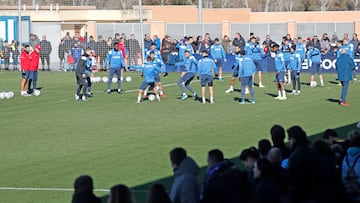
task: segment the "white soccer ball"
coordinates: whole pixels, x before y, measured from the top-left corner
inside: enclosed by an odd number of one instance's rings
[[[11,96],[9,97],[12,98],[14,97],[14,92],[10,91],[7,93]]]
[[[4,92],[4,99],[10,99],[11,97],[9,93],[8,92]]]
[[[5,99],[5,92],[0,92],[0,99]]]
[[[40,96],[41,93],[40,90],[34,90],[33,94],[35,95],[33,96]]]
[[[125,79],[126,82],[131,82],[132,80],[131,76],[127,76]]]
[[[97,83],[101,82],[102,78],[101,80],[101,77],[96,77],[95,83],[96,82]]]
[[[155,99],[155,95],[154,94],[150,94],[148,97],[149,102],[150,101],[154,101]]]
[[[315,81],[311,81],[310,83],[310,87],[316,87],[317,86],[317,82]]]
[[[103,78],[102,76],[102,80],[105,84],[106,83],[110,80],[105,76]]]
[[[116,78],[112,78],[112,83],[116,83],[118,79],[115,77]]]
[[[95,81],[95,77],[90,77],[91,84],[92,83],[96,82]]]

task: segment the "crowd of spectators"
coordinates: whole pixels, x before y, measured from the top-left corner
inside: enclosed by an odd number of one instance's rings
[[[117,42],[122,45],[126,61],[128,66],[133,65],[137,65],[142,62],[141,43],[132,33],[129,38],[125,33],[116,33],[114,37],[103,38],[100,34],[96,39],[92,36],[81,36],[78,31],[72,37],[69,32],[61,39],[58,47],[59,69],[69,71],[74,70],[74,67],[79,59],[85,48],[90,47],[96,54],[98,69],[102,70],[104,60],[109,50],[113,47],[113,43]],[[173,65],[177,62],[179,53],[179,46],[184,43],[184,39],[174,39],[167,35],[160,39],[156,34],[151,37],[149,34],[145,34],[143,39],[144,45],[144,51],[150,50],[151,44],[155,44],[157,50],[161,51],[163,61],[167,64]],[[336,51],[338,45],[337,44],[339,40],[346,40],[353,45],[355,55],[360,57],[360,47],[357,34],[355,32],[351,37],[346,33],[339,38],[335,33],[331,37],[324,33],[319,39],[316,34],[312,37],[302,38],[307,48],[310,45],[317,48],[324,54]],[[252,33],[247,37],[235,32],[233,40],[230,36],[225,35],[220,39],[222,47],[227,54],[231,54],[235,53],[235,46],[240,46],[243,50],[251,37],[256,37],[258,43],[263,45],[264,47],[269,48],[272,42],[270,35],[266,35],[264,40]],[[14,70],[18,69],[19,45],[16,41],[12,41],[10,45],[6,40],[0,42],[0,58],[4,60],[5,70],[9,69],[10,56],[12,58]],[[52,50],[52,42],[46,40],[46,36],[42,35],[41,41],[36,34],[31,33],[27,43],[33,48],[38,44],[44,47],[41,54],[42,70],[50,70],[50,61],[49,56]],[[208,32],[203,36],[187,36],[193,49],[193,53],[198,54],[205,50],[209,52],[214,40]],[[283,36],[283,41],[277,43],[282,44],[286,38],[290,44],[297,44],[298,38],[292,38],[290,34]]]
[[[257,147],[252,147],[242,150],[239,157],[242,166],[238,166],[231,160],[224,158],[223,152],[218,149],[211,149],[207,155],[207,169],[205,177],[202,183],[199,181],[200,167],[187,153],[185,149],[180,147],[172,149],[169,154],[174,173],[174,179],[171,189],[168,193],[162,184],[153,184],[148,192],[147,203],[241,203],[245,202],[258,203],[353,203],[360,202],[360,131],[351,131],[345,140],[340,139],[336,131],[332,129],[328,129],[323,133],[323,137],[312,141],[308,139],[306,132],[299,126],[293,126],[286,130],[281,125],[274,125],[270,130],[270,138],[259,140]],[[81,176],[75,180],[74,186],[75,190],[72,203],[85,202],[90,203],[101,202],[92,192],[93,184],[90,176]],[[124,185],[117,185],[111,188],[108,203],[131,203],[135,202],[130,190]],[[285,144],[286,132],[290,143]]]

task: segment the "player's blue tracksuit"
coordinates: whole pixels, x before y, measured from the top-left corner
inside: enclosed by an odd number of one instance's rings
[[[284,77],[286,69],[285,65],[284,54],[282,52],[278,52],[275,56],[274,63],[275,61],[276,78],[276,82],[284,82]]]
[[[238,75],[240,80],[241,78],[241,93],[242,101],[245,102],[245,89],[247,85],[248,87],[253,101],[254,99],[254,94],[252,77],[256,70],[256,67],[252,59],[248,56],[244,56],[239,58],[238,63],[239,68]]]
[[[110,89],[111,83],[112,83],[112,79],[115,73],[117,75],[117,79],[118,89],[120,89],[121,85],[121,73],[120,69],[123,67],[125,67],[125,65],[122,52],[121,50],[117,50],[113,49],[108,52],[108,53],[104,63],[104,67],[106,67],[109,63],[110,68],[109,79],[107,88]]]
[[[146,62],[146,63],[140,66],[132,66],[129,68],[134,69],[140,69],[142,72],[144,76],[144,80],[140,86],[140,88],[138,89],[144,90],[149,86],[154,87],[155,78],[154,78],[157,73],[160,72],[165,72],[165,70],[160,68],[153,62]]]
[[[320,50],[316,48],[312,47],[308,50],[307,57],[308,67],[311,67],[311,75],[314,75],[317,71],[319,75],[320,74],[322,73],[320,65],[321,65],[321,57]],[[311,65],[310,63],[311,60]]]
[[[179,49],[179,61],[182,62],[180,61],[184,61],[186,60],[185,51],[189,51],[191,56],[192,54],[193,56],[194,52],[191,44],[187,44],[183,43],[185,44],[180,44],[176,47]]]
[[[287,68],[291,70],[291,79],[293,83],[293,90],[295,90],[296,86],[296,82],[298,86],[298,89],[299,91],[301,86],[300,81],[300,73],[302,65],[302,62],[301,55],[299,52],[295,51],[290,54],[290,63]]]
[[[204,87],[207,85],[209,86],[213,86],[213,83],[212,70],[216,69],[216,66],[214,60],[208,57],[204,57],[198,61],[198,74],[200,75],[201,81],[201,86]]]
[[[246,55],[252,59],[256,67],[256,71],[262,71],[262,60],[265,55],[264,50],[260,44],[255,44],[251,42],[250,41],[247,45],[246,50]]]
[[[185,65],[185,71],[186,73],[179,79],[177,84],[181,91],[183,95],[185,93],[185,89],[183,85],[183,83],[185,83],[185,87],[194,94],[196,93],[190,85],[190,82],[194,79],[197,69],[196,65],[197,67],[198,62],[193,55],[188,58],[186,58],[186,60],[182,62],[174,64],[177,65]]]
[[[212,46],[211,44],[210,51],[211,56],[215,61],[216,59],[216,64],[217,70],[216,68],[215,72],[218,73],[218,68],[223,67],[223,60],[226,59],[225,52],[221,44],[213,44]]]

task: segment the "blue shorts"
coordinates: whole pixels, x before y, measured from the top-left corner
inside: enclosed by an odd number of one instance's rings
[[[37,71],[28,71],[28,75],[27,79],[32,80],[37,80]]]
[[[322,69],[320,65],[322,64],[319,62],[313,62],[311,68],[311,75],[315,75],[313,74],[318,73],[320,76],[322,73]]]
[[[194,79],[195,75],[196,74],[192,72],[188,72],[186,73],[184,74],[186,75],[182,75],[184,76],[180,78],[180,81],[185,82],[185,86],[189,85],[192,80]]]
[[[290,61],[285,61],[285,66],[287,70],[289,69],[288,66],[290,63]]]
[[[253,81],[252,76],[243,76],[238,79],[242,78],[241,79],[241,86],[247,86],[252,87],[253,83]]]
[[[207,84],[210,88],[210,86],[213,86],[213,79],[212,75],[201,75],[201,87],[205,87]]]
[[[180,72],[185,72],[186,67],[184,66],[186,65],[181,65],[180,68]]]
[[[238,77],[239,68],[238,70],[238,68],[234,68],[233,70],[232,77]]]
[[[159,74],[160,73],[154,75],[154,81],[157,82],[161,82],[161,80]]]
[[[297,71],[298,70],[291,70],[291,80],[294,80],[300,77],[300,73],[299,71],[299,75]]]
[[[256,68],[256,71],[259,71],[257,72],[262,71],[262,61],[260,60],[255,60],[253,61]]]
[[[279,84],[279,82],[283,83],[285,80],[284,81],[285,72],[281,72],[278,74],[276,74],[276,82],[278,82]]]
[[[218,61],[215,62],[217,63],[215,63],[217,68],[223,67],[223,59],[221,58],[219,59],[213,59]]]
[[[142,84],[141,84],[139,89],[141,90],[145,90],[148,86],[151,88],[152,88],[156,85],[155,84],[154,82],[149,82],[143,81]]]

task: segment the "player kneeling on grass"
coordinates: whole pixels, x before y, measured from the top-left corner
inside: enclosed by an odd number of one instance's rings
[[[130,69],[140,69],[142,72],[144,76],[144,81],[141,83],[138,94],[137,103],[140,103],[141,101],[141,97],[143,93],[144,90],[148,88],[148,87],[153,88],[154,94],[155,92],[156,98],[159,102],[160,101],[160,97],[156,88],[154,88],[155,84],[155,81],[154,76],[159,72],[165,73],[164,74],[164,76],[167,76],[167,71],[166,73],[164,69],[161,69],[156,65],[153,63],[151,56],[147,57],[146,62],[141,66],[130,66]]]
[[[290,62],[288,66],[288,69],[291,70],[291,78],[293,85],[293,91],[289,94],[298,95],[300,94],[301,83],[300,82],[300,71],[302,66],[302,62],[301,56],[296,49],[296,45],[292,45],[290,49],[291,50],[290,57]],[[297,91],[296,89],[296,85],[298,86]]]
[[[277,44],[273,44],[272,49],[273,52],[275,52],[275,60],[276,80],[276,84],[278,92],[278,96],[274,98],[280,100],[286,100],[287,98],[285,92],[284,82],[285,70],[286,72],[285,65],[284,54],[281,52],[279,52],[279,45]]]
[[[256,67],[253,61],[250,57],[246,56],[244,51],[241,51],[239,54],[243,56],[239,58],[237,66],[239,67],[239,71],[238,76],[239,74],[239,79],[241,82],[241,94],[242,100],[241,98],[240,104],[245,104],[245,88],[248,86],[251,97],[251,103],[254,104],[255,104],[254,94],[253,83],[253,76],[256,70]]]
[[[216,69],[216,66],[214,60],[208,57],[208,53],[205,49],[202,53],[202,57],[204,57],[200,59],[198,63],[198,73],[200,76],[202,92],[202,103],[205,104],[206,102],[205,93],[206,85],[208,85],[210,94],[210,104],[214,104],[214,99],[213,82],[212,71]]]
[[[80,100],[80,93],[82,89],[83,93],[81,99],[83,101],[88,101],[86,96],[87,86],[88,86],[87,79],[86,71],[90,71],[91,65],[90,68],[87,62],[88,62],[88,58],[91,57],[91,49],[89,48],[87,48],[84,55],[82,56],[77,64],[76,70],[75,72],[77,83],[76,93],[75,96],[75,100]]]
[[[196,72],[197,68],[196,67],[198,63],[194,56],[191,56],[190,51],[186,50],[185,53],[185,59],[183,62],[177,63],[176,62],[175,66],[185,65],[185,74],[178,80],[177,84],[180,89],[182,93],[181,100],[184,100],[189,97],[188,96],[186,93],[184,86],[185,83],[185,87],[194,95],[196,101],[198,99],[198,95],[193,89],[190,85],[191,81],[194,79]]]

